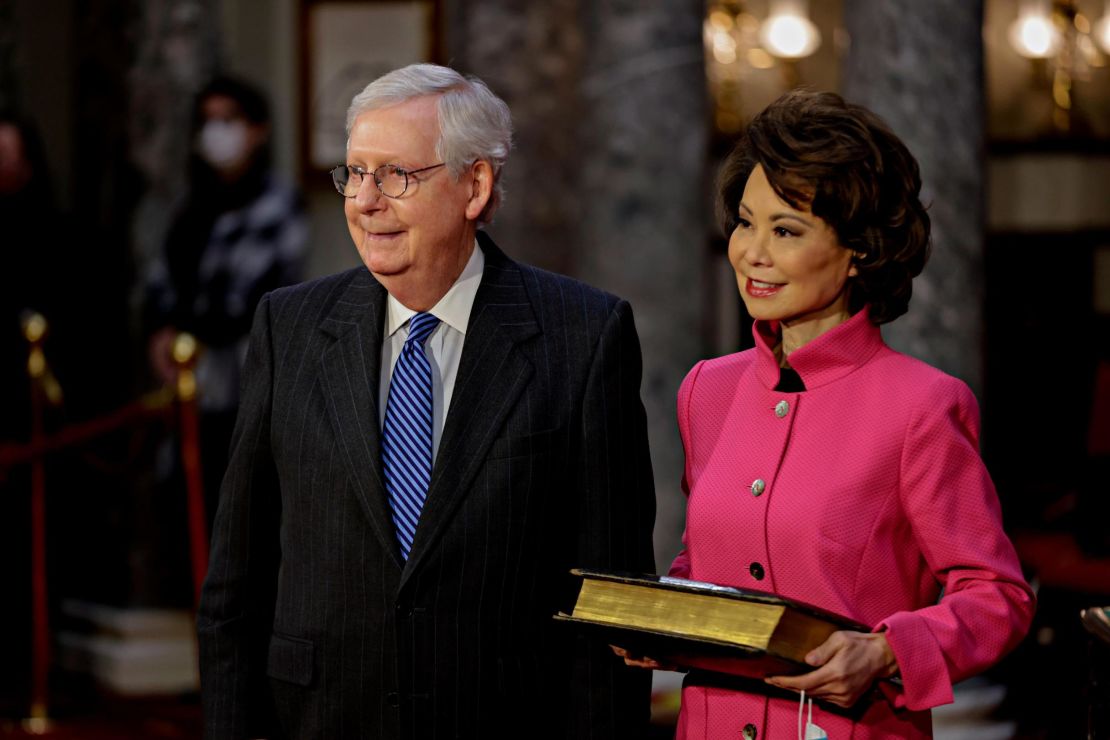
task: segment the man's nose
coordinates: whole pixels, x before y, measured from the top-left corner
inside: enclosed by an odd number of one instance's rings
[[[363,177],[358,190],[353,199],[358,210],[374,210],[381,206],[385,199],[372,176],[368,174]]]

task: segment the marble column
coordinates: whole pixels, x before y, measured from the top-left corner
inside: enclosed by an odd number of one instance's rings
[[[127,118],[131,160],[146,186],[138,199],[131,221],[136,278],[133,296],[135,315],[139,315],[146,267],[161,250],[171,221],[186,192],[187,159],[191,145],[191,115],[195,94],[221,69],[220,0],[146,0],[135,18],[137,43],[128,79],[129,106]],[[184,495],[156,496],[140,491],[132,504],[136,521],[143,522],[128,550],[131,598],[140,603],[184,605],[189,598],[188,563],[181,558],[177,543],[184,543]],[[162,447],[160,458],[162,469],[156,474],[163,476],[173,455],[171,447]]]
[[[577,20],[582,0],[551,0],[541,3],[521,3],[514,0],[448,0],[445,10],[447,62],[463,72],[477,75],[511,106],[514,124],[514,146],[505,175],[506,200],[489,231],[514,258],[562,273],[575,274],[575,231],[583,215],[579,178],[581,151],[578,133],[583,105],[579,89],[584,55],[585,31]]]
[[[212,77],[221,66],[220,0],[149,0],[142,4],[138,25],[136,54],[129,76],[130,107],[128,117],[132,161],[145,178],[148,188],[139,201],[133,221],[133,242],[137,266],[140,271],[160,250],[177,202],[183,195],[186,187],[186,163],[190,145],[190,117],[194,96]]]
[[[982,0],[844,0],[844,20],[851,42],[843,70],[843,93],[849,100],[865,105],[883,117],[917,157],[923,176],[923,198],[932,218],[933,252],[924,273],[916,279],[909,313],[883,330],[890,344],[965,380],[978,394],[982,384],[984,185],[984,118]]]
[[[645,360],[642,393],[647,410],[657,493],[656,549],[658,566],[664,570],[679,550],[686,501],[679,488],[684,459],[675,421],[675,399],[678,386],[702,349],[702,277],[707,251],[707,220],[709,196],[707,185],[708,120],[702,35],[704,3],[699,0],[668,0],[652,3],[624,0],[592,3],[584,23],[588,36],[585,70],[580,187],[584,200],[577,244],[580,275],[630,300],[635,311]]]
[[[636,0],[553,0],[547,3],[519,3],[508,0],[456,0],[447,4],[447,58],[457,67],[485,79],[512,107],[518,137],[507,172],[508,199],[490,232],[517,258],[572,275],[626,298],[633,306],[644,356],[643,400],[647,409],[658,502],[656,534],[657,563],[664,569],[679,547],[685,503],[679,488],[683,458],[675,422],[675,395],[681,379],[702,353],[702,268],[706,259],[709,192],[706,162],[708,132],[702,38],[703,1],[667,0],[645,4]]]

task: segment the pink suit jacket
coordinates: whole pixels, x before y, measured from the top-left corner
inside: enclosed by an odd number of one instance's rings
[[[755,349],[697,364],[684,380],[678,395],[678,421],[686,455],[683,487],[688,497],[685,549],[675,560],[670,574],[732,586],[767,591],[811,603],[884,631],[898,662],[904,689],[872,702],[852,719],[816,705],[814,719],[832,739],[931,737],[930,707],[952,702],[952,684],[985,669],[1014,647],[1027,632],[1034,609],[1034,596],[1023,578],[1014,548],[1004,533],[996,491],[978,453],[978,404],[965,383],[887,347],[865,310],[791,354],[790,361],[807,388],[799,394],[775,391],[780,372],[771,347],[778,327],[757,322]],[[796,738],[797,701],[689,685],[683,692],[678,738]]]

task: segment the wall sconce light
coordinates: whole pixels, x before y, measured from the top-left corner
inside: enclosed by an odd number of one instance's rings
[[[1095,25],[1092,34],[1098,44],[1106,54],[1110,54],[1110,0],[1105,0],[1104,9],[1102,17]]]
[[[1089,80],[1093,69],[1106,66],[1106,61],[1098,47],[1101,46],[1110,53],[1110,0],[1106,0],[1104,17],[1094,25],[1078,8],[1077,0],[1022,0],[1017,18],[1009,28],[1009,40],[1015,51],[1035,63],[1032,69],[1035,79],[1045,79],[1050,87],[1054,106],[1052,120],[1055,131],[1064,135],[1077,133],[1085,122],[1075,114],[1075,82]]]
[[[760,27],[759,39],[764,49],[773,56],[784,59],[799,59],[810,55],[816,51],[821,42],[821,34],[808,17],[808,3],[804,0],[778,0],[771,3],[770,14]]]
[[[742,94],[752,80],[751,75],[777,67],[781,68],[782,78],[781,87],[789,88],[797,85],[798,77],[794,62],[815,53],[821,43],[821,34],[809,18],[808,0],[771,0],[767,17],[762,21],[748,11],[744,0],[711,0],[708,5],[704,29],[708,83],[716,105],[715,126],[721,133],[734,134],[741,130],[745,122],[742,112]]]
[[[1061,43],[1061,35],[1053,21],[1051,0],[1022,0],[1018,17],[1011,25],[1009,31],[1009,39],[1015,50],[1024,57],[1035,59],[1045,59],[1055,55]]]

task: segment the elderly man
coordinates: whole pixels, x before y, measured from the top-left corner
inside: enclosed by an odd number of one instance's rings
[[[380,77],[354,98],[348,114],[347,162],[332,172],[363,267],[267,295],[256,313],[245,373],[244,394],[213,534],[211,565],[198,617],[206,736],[213,738],[640,738],[648,715],[648,681],[601,646],[568,632],[551,618],[564,599],[571,566],[652,571],[653,484],[639,386],[642,360],[629,304],[576,281],[513,262],[479,228],[495,211],[512,132],[508,107],[481,82],[434,65],[413,65]]]

